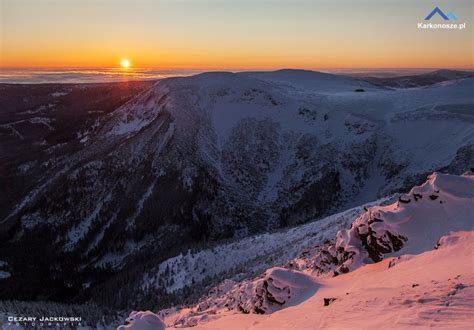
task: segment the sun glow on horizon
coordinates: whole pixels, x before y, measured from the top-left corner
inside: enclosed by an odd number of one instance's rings
[[[123,58],[120,63],[121,67],[124,68],[129,68],[130,66],[130,62],[127,58]]]
[[[0,0],[0,68],[115,68],[125,74],[138,68],[221,70],[253,70],[289,68],[303,69],[358,68],[434,68],[473,69],[472,29],[455,30],[422,31],[415,25],[433,9],[432,0],[421,0],[405,5],[398,5],[392,0],[353,1],[339,0],[330,1],[280,0],[276,6],[273,1],[210,1],[125,0],[117,1],[91,0],[46,1],[30,0]],[[460,21],[473,23],[472,0],[455,0],[448,9],[461,16]],[[252,13],[243,17],[235,13]],[[439,23],[443,18],[433,17]]]

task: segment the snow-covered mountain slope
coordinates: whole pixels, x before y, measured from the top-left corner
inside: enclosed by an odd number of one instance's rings
[[[299,305],[285,309],[270,315],[242,314],[234,314],[223,316],[209,316],[210,322],[201,324],[193,329],[299,329],[356,328],[373,329],[390,328],[394,329],[419,328],[431,328],[471,329],[474,318],[474,270],[472,265],[474,246],[474,231],[451,233],[441,239],[438,249],[429,251],[418,255],[403,257],[395,266],[391,264],[395,258],[389,258],[379,263],[365,266],[343,276],[318,281],[319,288],[313,296]]]
[[[228,244],[221,244],[215,247],[198,251],[188,251],[177,256],[166,260],[143,274],[143,283],[140,288],[146,292],[152,287],[164,286],[167,292],[174,292],[185,287],[195,287],[210,278],[221,279],[226,279],[226,285],[235,281],[254,276],[271,267],[283,264],[301,254],[305,248],[310,247],[333,238],[339,229],[348,227],[355,218],[364,212],[364,208],[373,205],[385,204],[397,197],[383,199],[347,210],[310,223],[272,233],[267,233],[244,238]]]
[[[474,164],[473,79],[456,80],[424,88],[393,91],[345,77],[314,72],[284,70],[275,72],[238,74],[219,72],[202,74],[191,77],[164,79],[112,112],[101,115],[89,129],[81,131],[74,143],[77,149],[66,155],[52,151],[47,165],[18,164],[18,170],[31,166],[28,192],[6,204],[3,211],[6,215],[0,222],[0,260],[8,261],[10,277],[0,281],[0,298],[12,298],[20,292],[25,299],[33,299],[44,294],[60,300],[73,297],[101,299],[100,303],[123,307],[130,304],[130,295],[140,304],[154,294],[166,295],[164,282],[154,278],[157,265],[191,248],[201,249],[203,242],[215,244],[224,239],[232,240],[303,223],[389,195],[423,179],[427,172],[440,169],[456,173],[464,171]],[[151,285],[144,297],[142,290],[144,268],[157,285]],[[33,271],[24,265],[34,265]],[[117,284],[122,290],[117,296]]]
[[[439,83],[445,81],[453,80],[458,79],[470,78],[474,77],[474,71],[445,70],[438,70],[422,74],[414,75],[391,77],[362,77],[366,80],[376,84],[392,88],[414,88],[423,86],[427,86]]]
[[[350,229],[338,232],[334,243],[330,243],[316,249],[314,256],[316,260],[311,263],[318,274],[330,272],[334,275],[345,273],[368,262],[377,262],[383,259],[387,255],[408,254],[414,254],[429,250],[440,236],[444,235],[451,231],[466,230],[474,230],[474,177],[472,171],[462,176],[445,175],[436,173],[430,176],[424,184],[414,188],[407,194],[400,196],[398,202],[385,206],[375,206],[370,208],[353,222]],[[301,269],[301,264],[295,267]]]
[[[372,83],[365,81],[343,76],[336,76],[332,74],[305,70],[298,70],[285,69],[272,72],[244,72],[240,74],[280,85],[291,90],[299,91],[323,93],[330,93],[353,92],[357,89],[360,89],[374,91],[381,90],[381,87],[373,85]]]
[[[278,310],[296,305],[310,298],[316,291],[318,298],[322,283],[330,287],[333,282],[327,279],[336,276],[351,282],[352,276],[346,274],[360,268],[381,270],[386,267],[369,268],[365,265],[389,259],[388,266],[397,268],[399,263],[403,263],[408,259],[407,255],[420,254],[456,241],[458,238],[439,239],[453,231],[469,231],[465,234],[461,234],[463,248],[470,253],[466,255],[472,258],[472,233],[474,229],[474,172],[469,172],[461,176],[446,175],[437,173],[432,174],[423,185],[413,188],[408,194],[400,196],[399,200],[390,205],[370,207],[353,221],[349,229],[340,231],[336,234],[335,239],[322,241],[318,244],[305,250],[300,257],[291,260],[281,268],[271,268],[257,278],[236,283],[225,281],[219,286],[211,290],[198,305],[189,308],[164,310],[160,313],[169,326],[194,326],[221,316],[238,312],[246,314],[269,314]],[[472,276],[472,260],[466,259],[463,274]],[[432,279],[440,280],[436,273]],[[335,298],[340,300],[341,293]],[[384,282],[380,279],[379,285]]]

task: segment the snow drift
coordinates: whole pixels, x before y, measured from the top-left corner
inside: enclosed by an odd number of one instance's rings
[[[474,231],[462,231],[448,234],[441,238],[439,247],[418,255],[403,257],[391,257],[374,264],[369,264],[345,275],[318,280],[321,284],[316,294],[298,306],[281,310],[270,315],[242,314],[225,312],[209,322],[199,324],[196,329],[369,329],[447,328],[452,329],[471,329],[474,321],[474,274],[472,263],[474,256]],[[325,299],[330,299],[331,303],[325,307]]]
[[[117,330],[125,330],[129,329],[140,330],[164,330],[165,326],[161,319],[155,314],[149,311],[143,311],[145,312],[139,311],[133,311],[125,321],[125,325],[122,325],[117,328]]]

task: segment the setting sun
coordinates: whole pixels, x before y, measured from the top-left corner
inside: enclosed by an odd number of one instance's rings
[[[127,59],[122,59],[120,65],[121,63],[121,66],[122,68],[126,68],[130,67],[130,61]]]

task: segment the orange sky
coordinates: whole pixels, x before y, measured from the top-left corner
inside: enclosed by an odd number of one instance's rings
[[[471,1],[440,1],[436,4],[444,10],[454,12],[468,27],[464,30],[421,30],[416,27],[433,8],[433,1],[392,1],[388,0],[366,1],[310,1],[268,0],[264,1],[194,0],[183,1],[159,0],[114,1],[107,0],[1,0],[0,67],[117,67],[122,58],[129,58],[134,67],[218,69],[285,68],[473,68],[473,40],[472,19],[473,5]],[[442,23],[441,18],[433,18],[432,23]]]

